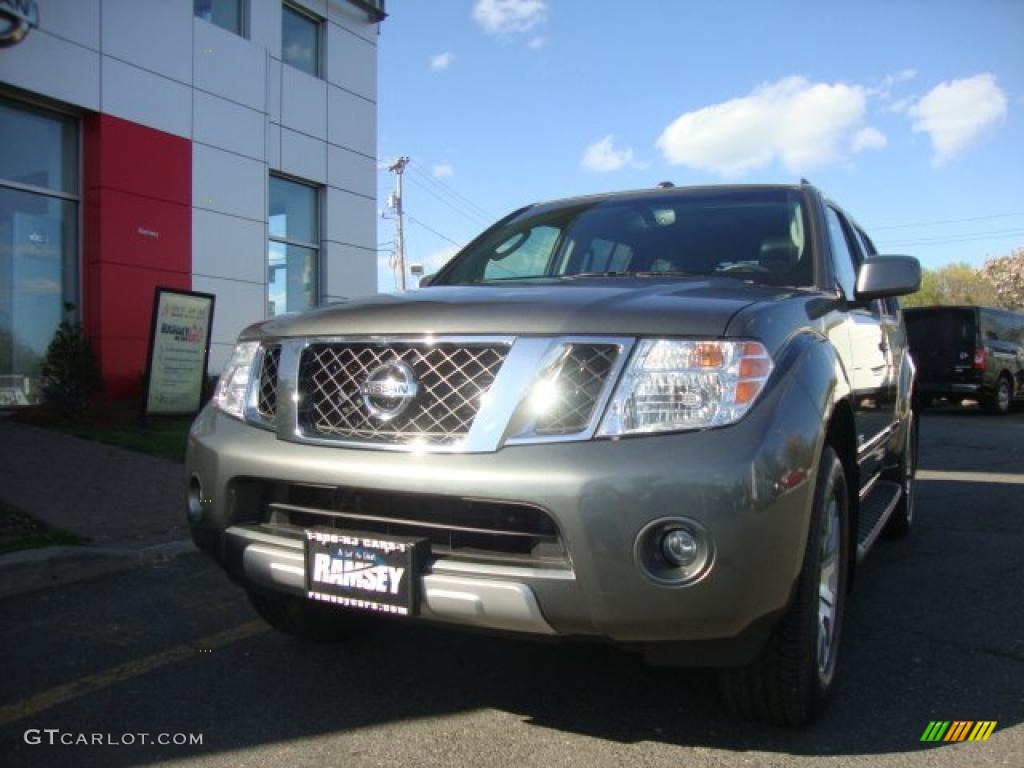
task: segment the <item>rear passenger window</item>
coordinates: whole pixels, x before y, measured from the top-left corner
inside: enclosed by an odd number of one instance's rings
[[[826,207],[826,213],[827,225],[832,254],[833,264],[836,278],[845,296],[852,300],[855,294],[856,274],[854,259],[849,247],[841,220],[837,212],[832,207]]]

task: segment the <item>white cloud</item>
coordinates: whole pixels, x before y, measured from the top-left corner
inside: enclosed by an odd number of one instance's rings
[[[527,48],[534,50],[542,49],[546,44],[546,39],[541,36],[534,36],[527,44]]]
[[[740,176],[778,161],[788,172],[795,173],[837,162],[843,158],[844,148],[863,124],[867,98],[866,89],[858,85],[813,83],[802,77],[795,76],[759,86],[746,96],[711,105],[682,115],[665,128],[656,143],[668,163],[709,171],[725,176]]]
[[[432,174],[435,178],[446,178],[454,175],[454,169],[451,164],[443,163],[433,165],[431,170]]]
[[[526,31],[544,22],[547,17],[547,0],[477,0],[473,9],[473,18],[489,34],[508,34]]]
[[[917,78],[917,70],[912,68],[907,68],[897,72],[884,75],[876,86],[868,89],[867,93],[871,96],[878,96],[884,101],[888,101],[892,96],[892,90],[894,86]]]
[[[430,69],[434,71],[439,71],[448,68],[455,59],[455,55],[449,51],[444,52],[430,57]]]
[[[858,153],[867,149],[882,149],[887,146],[888,141],[886,136],[880,131],[873,127],[867,126],[857,131],[852,137],[850,143],[850,148],[853,153]]]
[[[431,275],[435,273],[442,267],[461,249],[455,246],[447,246],[433,252],[423,260],[424,274]]]
[[[912,122],[912,131],[928,133],[934,150],[933,164],[937,166],[943,164],[978,138],[984,129],[1001,121],[1007,113],[1007,98],[992,74],[985,73],[968,78],[940,83],[909,108],[907,113]]]
[[[614,136],[610,134],[590,144],[585,150],[581,160],[582,167],[594,172],[608,172],[618,170],[631,163],[633,156],[633,150],[629,148],[616,149],[614,145]]]

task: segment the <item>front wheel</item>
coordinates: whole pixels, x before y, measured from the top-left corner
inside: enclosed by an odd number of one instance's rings
[[[809,532],[803,563],[792,602],[758,657],[747,666],[721,670],[719,676],[720,689],[727,709],[734,715],[777,725],[796,726],[807,724],[820,714],[833,687],[846,597],[849,547],[848,527],[849,499],[843,466],[833,448],[825,445],[817,475]]]

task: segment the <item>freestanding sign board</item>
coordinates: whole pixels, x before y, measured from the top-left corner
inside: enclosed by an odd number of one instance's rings
[[[146,377],[144,414],[183,415],[196,413],[200,408],[208,361],[215,297],[209,294],[158,287],[155,293]]]

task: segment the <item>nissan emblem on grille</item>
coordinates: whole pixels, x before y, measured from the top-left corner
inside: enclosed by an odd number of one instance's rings
[[[371,370],[360,387],[363,403],[369,413],[381,421],[389,421],[406,410],[418,393],[419,387],[413,369],[397,359]]]

